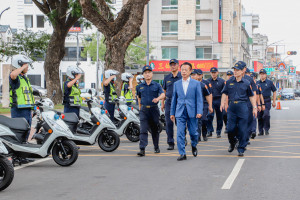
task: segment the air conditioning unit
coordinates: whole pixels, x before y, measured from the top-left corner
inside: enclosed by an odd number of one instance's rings
[[[220,54],[213,54],[213,60],[219,60],[220,58]]]

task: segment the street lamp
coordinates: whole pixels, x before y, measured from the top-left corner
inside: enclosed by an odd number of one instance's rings
[[[1,21],[1,17],[4,12],[10,9],[10,7],[9,7],[5,9],[0,13],[0,19]]]

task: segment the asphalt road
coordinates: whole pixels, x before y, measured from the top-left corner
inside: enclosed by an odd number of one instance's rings
[[[111,153],[102,152],[98,146],[81,146],[80,156],[75,164],[70,167],[60,167],[51,159],[22,168],[16,168],[14,181],[11,186],[0,194],[0,200],[18,199],[35,200],[66,199],[70,200],[89,199],[165,199],[220,199],[224,200],[239,199],[245,200],[262,199],[266,200],[299,199],[300,193],[299,187],[300,181],[300,114],[300,101],[285,101],[281,103],[283,110],[276,110],[272,109],[271,118],[272,127],[269,136],[261,136],[251,141],[243,158],[238,158],[236,150],[231,154],[227,152],[228,142],[224,134],[221,139],[216,139],[215,135],[207,142],[200,142],[198,146],[199,156],[195,158],[191,156],[190,142],[187,148],[188,160],[181,162],[176,161],[178,154],[177,150],[167,152],[166,135],[164,131],[161,135],[160,147],[161,154],[154,154],[152,145],[148,145],[146,157],[141,158],[136,156],[138,148],[138,143],[131,143],[123,136],[119,149]]]

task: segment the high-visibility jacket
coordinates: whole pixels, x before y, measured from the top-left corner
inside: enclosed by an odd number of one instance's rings
[[[124,82],[122,87],[121,96],[124,96],[127,102],[133,102],[133,95],[131,90],[129,88],[125,94],[125,85],[129,85],[128,84],[127,82]]]
[[[71,88],[71,93],[68,95],[65,94],[65,83],[63,86],[63,90],[64,98],[63,103],[64,105],[67,104],[71,106],[81,106],[82,101],[81,92],[79,88],[78,89],[78,85],[76,82]],[[66,81],[70,81],[69,79]]]
[[[33,108],[34,106],[34,99],[33,92],[29,79],[25,76],[18,75],[19,81],[20,81],[20,85],[17,89],[13,89],[10,85],[10,107],[16,106],[19,108]]]

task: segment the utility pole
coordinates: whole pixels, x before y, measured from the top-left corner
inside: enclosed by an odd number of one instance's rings
[[[147,48],[146,52],[147,60],[147,65],[149,65],[149,3],[148,1],[147,8]]]

